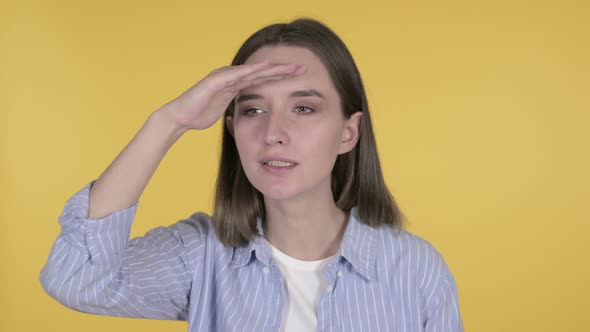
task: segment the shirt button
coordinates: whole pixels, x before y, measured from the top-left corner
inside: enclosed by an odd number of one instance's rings
[[[337,274],[338,277],[341,277],[342,276],[342,272],[340,271],[338,271]]]
[[[269,272],[270,268],[269,270],[269,267],[265,266],[263,269],[263,271],[265,274]]]
[[[328,285],[327,288],[327,292],[331,293],[333,290],[333,285]]]

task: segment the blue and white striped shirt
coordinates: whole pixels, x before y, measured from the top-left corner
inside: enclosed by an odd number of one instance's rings
[[[224,247],[217,237],[209,215],[197,213],[168,227],[159,227],[150,231],[144,236],[129,240],[130,229],[139,203],[99,219],[88,219],[89,193],[93,180],[68,200],[59,219],[62,229],[40,274],[41,283],[48,294],[67,307],[84,312],[104,315],[161,319],[188,320],[188,331],[279,331],[287,294],[280,270],[273,260],[270,245],[262,236],[257,236],[245,247]],[[441,255],[429,243],[406,231],[396,231],[390,226],[370,227],[360,222],[356,208],[353,208],[339,251],[323,271],[329,283],[316,309],[318,331],[463,331],[455,282]]]

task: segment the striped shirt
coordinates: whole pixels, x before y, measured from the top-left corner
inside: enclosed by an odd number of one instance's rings
[[[104,315],[159,319],[188,320],[188,331],[280,331],[287,293],[279,268],[273,260],[270,244],[261,236],[255,236],[246,247],[226,247],[218,240],[210,216],[200,212],[167,227],[158,227],[140,237],[129,240],[130,230],[139,203],[99,219],[88,219],[89,193],[93,180],[68,200],[60,217],[61,231],[40,274],[41,284],[48,294],[67,307],[84,312]],[[338,252],[326,266],[324,272],[328,282],[316,309],[318,331],[463,331],[455,282],[443,258],[431,244],[411,233],[388,226],[370,227],[360,222],[357,209],[353,208]]]

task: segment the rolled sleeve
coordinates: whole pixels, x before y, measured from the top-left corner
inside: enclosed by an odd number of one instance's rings
[[[89,192],[95,181],[91,181],[68,200],[59,219],[61,230],[52,248],[48,259],[40,274],[40,280],[43,287],[48,294],[59,302],[73,309],[88,313],[127,317],[186,320],[187,316],[188,301],[191,284],[191,273],[185,245],[190,246],[190,251],[198,262],[203,249],[206,237],[206,228],[191,217],[168,227],[159,227],[150,231],[144,236],[130,239],[130,230],[137,209],[138,203],[128,208],[116,211],[102,218],[88,218]]]
[[[127,247],[130,235],[130,231],[137,209],[139,202],[128,208],[115,211],[108,215],[101,218],[88,218],[89,206],[89,193],[92,186],[96,180],[93,180],[69,199],[66,204],[62,214],[59,219],[64,239],[70,242],[71,244],[81,248],[87,248],[90,260],[92,264],[101,265],[116,264],[121,258],[123,253]]]

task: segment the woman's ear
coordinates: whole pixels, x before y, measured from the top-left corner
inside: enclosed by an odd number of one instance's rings
[[[346,121],[345,125],[343,129],[342,142],[338,154],[346,153],[352,150],[355,146],[360,136],[360,127],[363,113],[359,111],[351,115]]]
[[[226,117],[226,124],[229,131],[233,138],[234,136],[233,119],[233,118],[231,115]]]

